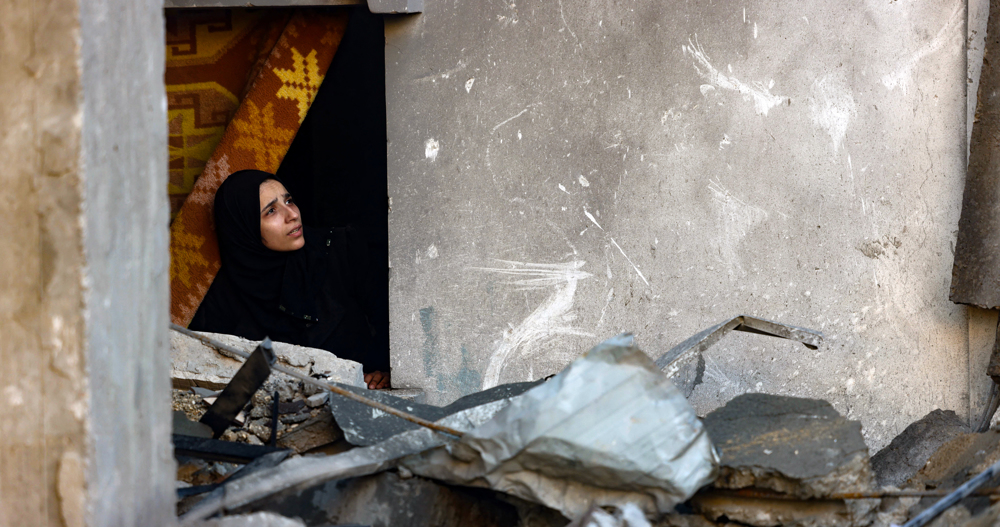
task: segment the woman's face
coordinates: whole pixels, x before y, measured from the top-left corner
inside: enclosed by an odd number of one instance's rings
[[[290,194],[280,182],[269,179],[260,184],[259,190],[260,204],[260,227],[262,242],[269,249],[282,252],[298,250],[304,246],[304,236],[299,209]]]

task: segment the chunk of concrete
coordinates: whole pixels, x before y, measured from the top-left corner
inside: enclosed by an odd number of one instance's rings
[[[972,433],[961,435],[944,444],[929,458],[924,466],[910,480],[910,486],[920,489],[930,489],[953,490],[1000,460],[1000,430],[991,430],[984,433]],[[968,510],[971,516],[978,516],[990,507],[990,499],[983,496],[970,496],[958,502],[958,505]],[[909,511],[911,517],[933,504],[939,498],[924,498]]]
[[[923,467],[912,479],[914,483],[930,488],[953,489],[980,473],[1000,459],[1000,430],[991,430],[984,433],[970,433],[959,436],[941,446],[928,460]]]
[[[931,412],[908,426],[885,447],[871,458],[871,466],[879,486],[901,486],[922,468],[930,457],[943,445],[953,439],[970,431],[954,411],[946,411],[938,409]]]
[[[720,453],[720,474],[713,486],[731,489],[754,487],[768,489],[802,498],[823,498],[835,494],[872,490],[873,477],[859,422],[845,419],[826,401],[762,394],[743,394],[704,417],[705,428]]]
[[[327,445],[343,438],[343,433],[334,420],[331,412],[325,411],[301,424],[294,429],[280,436],[277,441],[278,447],[291,449],[300,454],[321,446]]]
[[[323,405],[327,403],[329,395],[329,392],[322,392],[308,397],[305,401],[305,405],[311,408],[316,408]]]
[[[171,332],[172,380],[175,388],[186,388],[194,386],[211,389],[220,389],[226,386],[244,361],[240,358],[235,358],[200,341],[176,332]],[[356,387],[364,387],[362,364],[339,358],[327,351],[284,343],[274,342],[274,350],[279,364],[309,376]],[[202,334],[227,345],[250,352],[257,346],[257,342],[230,335],[209,333]],[[275,372],[277,376],[289,378],[283,374]]]

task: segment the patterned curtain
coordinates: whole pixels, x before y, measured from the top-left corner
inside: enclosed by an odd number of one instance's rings
[[[212,206],[216,189],[229,174],[242,169],[276,171],[304,119],[343,36],[349,16],[347,9],[316,11],[262,10],[216,10],[171,12],[167,17],[167,75],[170,165],[169,193],[171,201],[171,320],[184,327],[190,322],[221,265],[213,223]]]

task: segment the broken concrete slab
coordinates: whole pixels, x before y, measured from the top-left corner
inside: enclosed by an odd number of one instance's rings
[[[170,333],[172,369],[171,376],[175,388],[186,388],[194,386],[216,390],[226,386],[243,362],[200,341],[174,331]],[[356,387],[365,387],[361,363],[338,358],[331,353],[323,350],[275,342],[274,347],[277,363],[313,377],[324,378],[330,381]],[[250,351],[256,347],[258,343],[232,335],[209,333],[200,333],[226,345]],[[291,379],[278,372],[274,372],[275,376]]]
[[[277,446],[294,450],[297,453],[301,454],[308,451],[334,442],[343,439],[343,433],[337,425],[329,411],[323,411],[317,417],[307,420],[293,429],[280,436],[277,442]]]
[[[827,401],[763,394],[743,394],[704,417],[705,427],[720,453],[720,475],[713,485],[719,488],[736,489],[754,487],[772,490],[803,498],[822,498],[833,494],[868,491],[872,489],[873,479],[868,457],[868,450],[862,436],[860,422],[844,419]]]
[[[923,468],[910,479],[910,486],[919,489],[932,489],[953,490],[984,471],[1000,459],[1000,431],[993,430],[983,433],[970,433],[959,436],[941,446],[927,461]],[[958,505],[967,509],[972,516],[977,516],[991,506],[989,498],[981,496],[970,496],[959,501]],[[924,498],[908,511],[911,517],[934,504],[940,498]],[[996,480],[986,485],[995,486]]]
[[[871,458],[871,466],[879,486],[901,486],[922,468],[930,457],[944,444],[957,437],[969,432],[968,425],[953,411],[938,410],[933,411],[908,426],[885,447]]]
[[[981,472],[1000,459],[1000,430],[992,430],[984,433],[970,433],[959,436],[941,446],[928,460],[913,478],[914,483],[930,488],[952,489],[957,487]]]

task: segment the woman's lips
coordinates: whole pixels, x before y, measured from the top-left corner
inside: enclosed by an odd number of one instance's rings
[[[301,225],[289,232],[288,236],[295,238],[302,236],[302,227]]]

